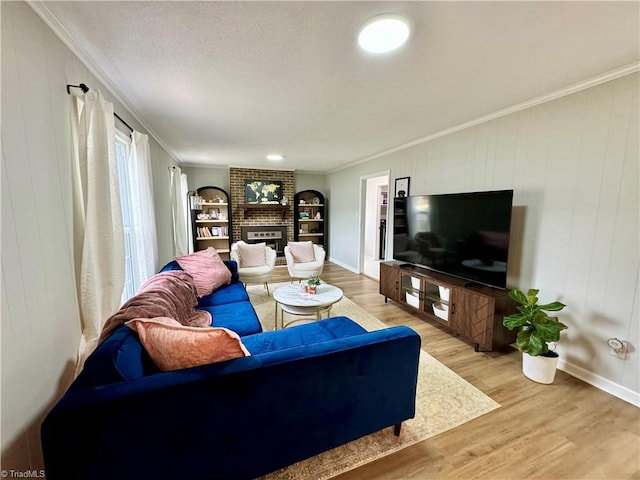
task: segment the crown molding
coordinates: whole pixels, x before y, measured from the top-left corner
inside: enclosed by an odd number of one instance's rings
[[[640,71],[640,62],[633,63],[605,73],[543,95],[511,106],[430,135],[403,144],[373,155],[326,172],[330,174],[409,148],[483,123],[552,101],[607,82],[632,74]]]
[[[261,166],[246,166],[234,165],[230,165],[229,168],[239,169],[252,170],[258,170],[275,171],[279,171],[296,172],[296,169],[290,168],[265,167]]]
[[[230,167],[229,165],[213,164],[201,164],[189,162],[183,162],[181,165],[182,168],[192,168],[215,169],[227,169],[227,171]]]
[[[180,166],[182,163],[174,151],[165,144],[159,136],[142,118],[126,98],[126,97],[111,80],[109,77],[55,15],[48,7],[45,0],[24,0],[54,33],[104,86],[108,89],[110,93],[122,106],[155,140]],[[90,82],[82,81],[87,84]]]

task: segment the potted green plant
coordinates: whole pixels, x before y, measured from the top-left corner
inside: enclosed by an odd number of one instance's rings
[[[322,283],[321,282],[320,278],[316,276],[313,276],[307,279],[307,288],[306,286],[307,293],[315,294],[318,286]]]
[[[519,313],[503,317],[503,323],[508,330],[519,329],[516,339],[516,346],[523,354],[523,374],[536,382],[548,384],[553,382],[559,357],[554,348],[549,349],[549,343],[560,341],[560,332],[569,328],[555,317],[548,316],[547,312],[556,312],[562,310],[566,305],[557,301],[542,305],[538,304],[538,289],[529,289],[526,296],[522,291],[515,289],[509,292],[509,296],[518,304],[517,309]]]

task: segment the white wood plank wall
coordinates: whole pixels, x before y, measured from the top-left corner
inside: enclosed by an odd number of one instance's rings
[[[410,195],[514,188],[515,204],[512,248],[509,271],[509,287],[540,288],[542,301],[559,299],[569,306],[560,315],[569,326],[559,346],[562,369],[637,405],[640,398],[640,343],[638,295],[639,259],[639,160],[638,133],[639,75],[635,73],[585,90],[428,141],[328,175],[327,183],[332,201],[330,209],[332,258],[344,265],[358,266],[357,240],[347,241],[347,236],[357,237],[353,217],[358,215],[358,196],[353,192],[360,176],[391,167],[391,178],[411,176]],[[611,356],[606,341],[611,336],[631,342],[632,349],[625,361]],[[333,238],[339,231],[341,238]]]
[[[43,417],[72,378],[80,335],[72,256],[72,230],[69,111],[70,104],[64,89],[68,79],[88,77],[79,62],[74,62],[71,54],[25,3],[2,2],[2,343],[2,445],[3,469],[29,470],[41,468],[39,428]]]
[[[2,468],[6,470],[39,470],[42,466],[39,423],[72,380],[81,328],[78,313],[73,267],[70,137],[70,99],[66,92],[66,84],[85,83],[100,90],[131,126],[145,132],[86,66],[63,43],[25,2],[0,2],[1,16],[2,81],[1,210],[2,227],[1,236],[1,344]],[[171,260],[171,243],[168,166],[176,164],[174,158],[150,137],[158,239],[159,267]]]

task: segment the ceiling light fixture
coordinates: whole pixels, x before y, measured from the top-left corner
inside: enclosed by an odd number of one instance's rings
[[[408,39],[410,32],[409,24],[406,18],[402,16],[394,14],[383,14],[372,18],[363,25],[358,36],[358,42],[361,48],[370,53],[385,53],[396,49],[403,45]]]
[[[284,156],[280,154],[270,154],[266,156],[267,159],[271,161],[280,161],[284,159]]]

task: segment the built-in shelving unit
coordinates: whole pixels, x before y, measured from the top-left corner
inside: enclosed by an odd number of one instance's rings
[[[294,241],[311,241],[316,244],[323,245],[326,251],[326,211],[326,200],[323,194],[315,190],[304,190],[295,194],[294,199]]]
[[[221,188],[213,186],[200,187],[190,199],[193,246],[194,251],[203,250],[209,247],[214,247],[223,259],[229,259],[229,255],[231,243],[231,206],[228,193]]]

